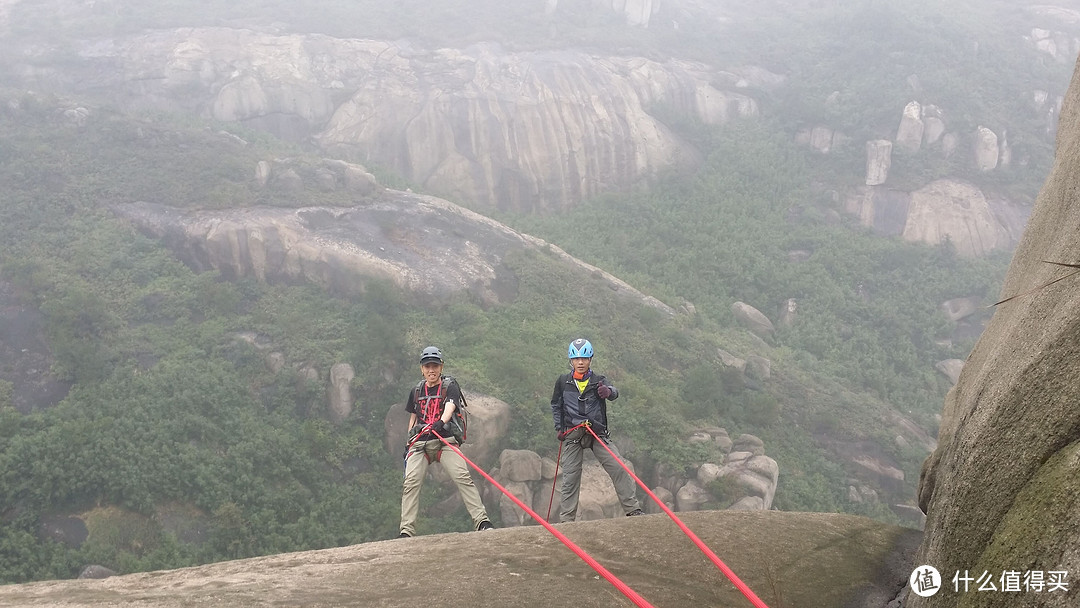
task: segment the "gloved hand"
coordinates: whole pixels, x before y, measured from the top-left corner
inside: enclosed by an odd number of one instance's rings
[[[418,436],[422,432],[425,427],[421,424],[417,424],[410,428],[408,435],[408,443],[412,443]]]
[[[557,437],[558,441],[563,442],[566,438],[570,431],[568,430],[562,430],[557,433]]]
[[[447,437],[449,434],[444,422],[440,419],[435,421],[432,425],[432,431],[433,431],[442,437]]]
[[[605,384],[601,383],[597,387],[597,394],[600,399],[607,399],[612,393],[612,388]]]

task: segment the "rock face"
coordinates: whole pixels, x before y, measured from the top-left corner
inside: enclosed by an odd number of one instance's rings
[[[951,240],[960,254],[968,257],[981,256],[992,250],[1009,245],[1008,233],[995,217],[986,198],[980,190],[970,183],[957,180],[937,180],[912,193],[905,225],[901,235],[905,240],[937,244],[947,239]]]
[[[659,62],[637,57],[602,57],[574,51],[505,52],[493,45],[476,45],[463,49],[417,49],[407,43],[335,38],[318,35],[277,35],[230,28],[187,28],[92,42],[78,50],[80,75],[52,74],[50,78],[110,95],[120,105],[197,113],[217,120],[241,122],[296,141],[311,138],[333,156],[385,166],[433,191],[491,208],[538,209],[561,208],[598,193],[641,185],[661,171],[697,163],[698,155],[649,112],[657,106],[712,125],[758,114],[758,103],[744,89],[762,79],[757,71],[720,71],[702,64],[675,60]],[[644,26],[658,2],[622,2],[627,19]]]
[[[998,165],[1000,152],[997,135],[991,130],[985,127],[979,126],[975,137],[974,152],[975,164],[980,171],[986,172],[995,169]]]
[[[906,240],[938,245],[947,238],[961,255],[972,257],[982,256],[995,249],[1007,248],[1015,242],[1014,237],[1026,219],[1024,210],[1006,202],[990,199],[978,188],[969,182],[953,179],[940,179],[910,193],[877,187],[867,187],[853,190],[845,200],[845,209],[860,218],[861,223],[882,234],[900,236]]]
[[[926,534],[915,563],[933,564],[943,574],[965,569],[998,573],[1007,570],[1080,571],[1080,516],[1076,500],[1080,487],[1076,471],[1080,463],[1080,412],[1075,403],[1080,390],[1080,288],[1073,278],[999,306],[966,362],[956,385],[946,396],[938,447],[924,464],[919,487],[919,503],[927,515]],[[1076,193],[1080,187],[1080,74],[1075,73],[1063,109],[1054,167],[1036,202],[1024,236],[1018,246],[1003,286],[1004,295],[1018,294],[1063,275],[1062,270],[1042,260],[1075,262],[1080,245],[1080,215]],[[986,594],[978,605],[994,607],[1073,606],[1076,600],[1075,581],[1070,581],[1068,593]],[[914,608],[956,605],[952,593],[926,598],[910,597],[905,605]]]
[[[887,180],[889,170],[891,166],[891,162],[892,142],[885,140],[873,140],[866,143],[866,154],[867,155],[865,184],[868,186],[874,186],[882,184]]]
[[[648,27],[651,18],[660,10],[661,0],[605,0],[612,10],[623,14],[626,20],[627,25],[636,26]]]
[[[348,208],[248,208],[226,211],[185,212],[149,203],[122,204],[115,209],[148,235],[161,239],[195,269],[217,269],[228,277],[253,276],[260,281],[307,282],[347,295],[362,292],[371,279],[385,280],[420,295],[469,290],[491,305],[514,300],[517,280],[500,261],[508,251],[527,249],[544,251],[605,282],[616,292],[629,295],[672,316],[674,310],[604,271],[573,258],[559,248],[438,198],[388,190],[379,202]]]
[[[330,368],[330,385],[328,389],[329,413],[332,422],[339,423],[346,419],[353,410],[353,397],[351,389],[351,383],[356,374],[353,368],[349,363],[337,363]]]
[[[71,580],[0,586],[0,604],[7,606],[63,606],[67,608],[214,606],[334,606],[340,608],[410,608],[421,604],[464,605],[476,608],[536,608],[552,606],[553,598],[571,598],[579,608],[607,608],[631,603],[538,525],[471,533],[444,534],[221,562],[190,568],[113,577],[103,581]],[[911,557],[922,533],[854,516],[829,513],[745,512],[727,511],[684,514],[681,518],[768,606],[791,608],[885,606],[902,588],[915,565]],[[662,515],[561,524],[558,529],[657,606],[750,606],[749,601]],[[432,589],[453,589],[453,602],[432,599]],[[770,564],[781,577],[755,564]],[[428,572],[425,576],[401,576],[406,572]],[[431,568],[433,562],[454,567]]]
[[[901,149],[910,153],[917,152],[921,146],[924,134],[924,123],[922,119],[922,107],[918,102],[912,101],[905,106],[897,133],[895,143]]]

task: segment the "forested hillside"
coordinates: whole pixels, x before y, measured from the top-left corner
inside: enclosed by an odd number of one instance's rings
[[[957,126],[1007,128],[1017,162],[987,174],[960,157],[896,154],[891,185],[915,188],[944,175],[966,179],[1021,204],[1029,203],[1049,168],[1054,133],[1027,106],[1031,88],[1064,92],[1069,70],[1032,49],[1014,24],[1040,25],[1037,16],[1010,3],[777,2],[725,18],[757,17],[736,36],[717,35],[727,20],[688,21],[671,5],[662,8],[648,29],[627,26],[617,14],[587,2],[562,2],[553,14],[504,2],[456,3],[421,14],[418,2],[368,2],[266,7],[253,1],[201,7],[182,1],[156,6],[115,0],[56,11],[67,3],[14,3],[8,10],[7,40],[25,43],[48,27],[35,62],[74,60],[65,45],[72,39],[184,26],[276,27],[345,37],[424,38],[433,45],[460,46],[491,40],[525,49],[571,46],[637,55],[755,63],[787,76],[785,87],[761,93],[762,117],[718,127],[672,117],[668,126],[701,152],[702,164],[691,172],[674,172],[639,190],[606,195],[553,215],[495,212],[494,219],[545,239],[681,311],[673,317],[623,297],[544,252],[517,252],[502,261],[518,280],[515,300],[495,306],[464,293],[423,299],[388,282],[373,281],[360,295],[345,297],[307,285],[269,283],[186,267],[163,243],[149,239],[112,212],[116,204],[145,201],[186,209],[357,205],[370,202],[312,186],[296,191],[259,187],[251,171],[260,160],[283,159],[314,166],[320,154],[305,142],[284,142],[258,131],[197,117],[123,111],[91,100],[13,87],[0,91],[0,288],[5,310],[31,311],[36,317],[52,369],[36,371],[71,389],[60,402],[16,409],[15,363],[0,360],[0,583],[72,577],[91,562],[128,572],[382,539],[397,535],[401,462],[383,449],[383,417],[416,381],[416,356],[426,344],[439,344],[466,391],[490,395],[511,405],[512,424],[504,446],[556,455],[546,402],[571,338],[587,335],[597,347],[597,363],[624,393],[612,413],[623,451],[647,477],[662,467],[677,471],[704,461],[706,447],[685,440],[696,427],[717,426],[761,437],[781,469],[774,507],[784,510],[842,511],[900,522],[891,505],[913,502],[919,466],[929,451],[912,436],[935,436],[943,397],[952,383],[933,364],[966,357],[990,311],[981,308],[958,325],[941,310],[954,297],[993,303],[1011,252],[964,258],[947,241],[935,247],[876,234],[845,213],[838,192],[863,181],[862,145],[824,155],[796,142],[796,131],[823,122],[860,141],[894,133],[917,72],[922,94],[949,108]],[[876,502],[851,500],[849,490],[865,472],[851,463],[855,452],[893,463],[906,475]],[[328,421],[325,383],[305,373],[351,363],[357,404],[343,424]],[[797,316],[765,342],[738,326],[731,304],[744,301],[773,318],[790,298],[798,302]],[[747,384],[724,370],[718,350],[769,358],[772,378]],[[459,509],[445,517],[422,517],[420,533],[465,529],[467,516]],[[89,533],[77,547],[48,532],[77,514]],[[384,186],[417,187],[383,167],[369,167]],[[423,504],[434,505],[453,491],[428,484]],[[281,352],[288,366],[268,368],[266,351]],[[27,76],[3,64],[11,82]],[[13,344],[17,333],[8,327],[0,339]]]

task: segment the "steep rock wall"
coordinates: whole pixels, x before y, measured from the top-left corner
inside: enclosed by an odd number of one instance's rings
[[[679,116],[713,124],[758,114],[758,104],[746,90],[775,86],[778,77],[756,67],[724,72],[698,63],[675,60],[659,62],[637,57],[598,56],[578,51],[507,52],[493,44],[477,44],[464,49],[420,49],[403,42],[332,38],[320,35],[283,35],[228,28],[185,28],[86,43],[78,52],[83,62],[52,78],[70,81],[70,87],[104,93],[121,105],[198,113],[218,120],[241,122],[294,140],[312,139],[330,154],[371,165],[388,167],[446,197],[504,209],[563,208],[591,195],[641,185],[665,170],[696,165],[698,152],[675,136],[656,115]]]
[[[1074,575],[1080,570],[1080,476],[1080,410],[1077,406],[1080,376],[1080,274],[1000,305],[970,356],[955,387],[947,395],[937,449],[924,464],[919,489],[920,504],[927,513],[926,534],[915,563],[932,565],[941,572],[948,589],[929,598],[910,597],[906,605],[912,608],[966,605],[993,606],[1076,606],[1080,591],[1073,579],[1068,593],[989,593],[961,595],[952,592],[951,578],[958,570],[999,576],[1006,571],[1067,571]],[[1075,73],[1063,109],[1054,167],[1037,201],[1001,291],[1006,296],[1028,292],[1071,271],[1043,260],[1078,263],[1080,247],[1080,73]]]

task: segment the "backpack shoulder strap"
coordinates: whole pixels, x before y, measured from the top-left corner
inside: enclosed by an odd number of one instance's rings
[[[451,376],[448,375],[443,377],[443,383],[446,390],[448,392],[450,387],[455,386],[457,387],[461,402],[459,407],[468,407],[468,406],[464,392],[461,388],[460,384]]]

